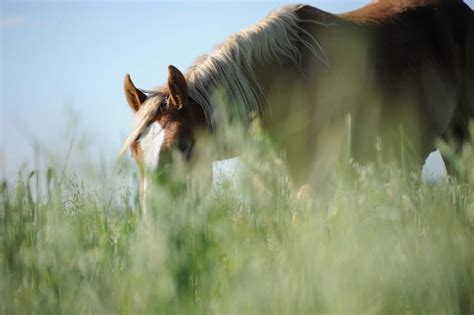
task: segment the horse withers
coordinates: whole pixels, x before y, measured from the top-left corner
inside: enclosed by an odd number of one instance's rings
[[[143,199],[151,180],[150,175],[179,160],[190,165],[207,141],[200,141],[200,134],[212,142],[232,122],[238,121],[247,129],[255,115],[261,122],[263,128],[286,154],[288,170],[295,185],[316,182],[335,166],[336,157],[347,151],[348,143],[351,157],[362,163],[378,158],[419,166],[435,146],[436,139],[443,138],[460,146],[469,136],[468,123],[474,116],[474,12],[460,0],[379,0],[357,10],[343,14],[331,14],[307,5],[290,5],[275,11],[259,23],[233,35],[210,54],[202,57],[184,74],[172,65],[168,68],[168,83],[147,96],[136,88],[127,74],[124,85],[127,100],[135,115],[135,126],[122,147],[122,155],[130,148],[140,168]],[[213,142],[222,147],[229,145],[219,140]],[[210,166],[214,157],[208,157]]]

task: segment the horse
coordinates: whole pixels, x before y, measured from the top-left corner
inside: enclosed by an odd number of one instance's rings
[[[355,161],[366,163],[378,158],[421,166],[427,155],[435,149],[437,139],[442,138],[461,146],[469,137],[468,123],[474,116],[474,12],[461,0],[378,0],[352,12],[333,14],[304,4],[288,5],[274,11],[260,22],[231,36],[211,53],[202,57],[184,74],[174,66],[168,66],[168,82],[147,94],[136,87],[127,73],[124,82],[124,92],[135,117],[133,129],[122,146],[121,155],[130,150],[140,169],[142,201],[144,200],[154,172],[174,163],[177,158],[188,163],[199,154],[199,135],[204,135],[222,147],[230,145],[217,140],[221,132],[232,122],[238,121],[247,130],[254,119],[258,119],[263,129],[284,153],[291,181],[296,185],[305,185],[315,178],[322,178],[334,165],[334,158],[347,150]],[[235,156],[239,153],[225,149],[215,159]]]

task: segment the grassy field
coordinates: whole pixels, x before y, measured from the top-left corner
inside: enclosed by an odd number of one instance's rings
[[[299,200],[290,184],[282,161],[264,137],[256,137],[242,159],[249,171],[237,182],[225,182],[203,196],[197,183],[191,183],[186,191],[177,198],[165,187],[155,188],[150,215],[143,221],[139,211],[136,187],[126,185],[128,173],[120,173],[111,180],[113,189],[107,192],[89,187],[74,176],[62,174],[60,168],[38,173],[24,171],[14,186],[2,185],[0,219],[0,311],[4,314],[70,314],[309,314],[320,313],[449,314],[474,314],[474,154],[468,145],[456,163],[468,173],[467,181],[432,185],[421,182],[418,176],[409,176],[393,167],[369,166],[356,168],[352,175],[339,177],[333,192],[321,201],[319,197]],[[42,198],[35,198],[36,182],[44,183]]]

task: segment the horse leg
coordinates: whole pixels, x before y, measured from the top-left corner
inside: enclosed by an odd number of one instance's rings
[[[446,142],[448,147],[440,150],[448,173],[448,176],[457,180],[465,180],[466,175],[458,164],[458,157],[465,143],[471,140],[471,135],[469,129],[469,115],[462,112],[458,112],[453,119],[452,126],[441,138]]]

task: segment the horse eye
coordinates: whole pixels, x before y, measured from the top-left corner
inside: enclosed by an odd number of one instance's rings
[[[177,146],[178,150],[186,155],[189,155],[191,148],[191,144],[192,146],[191,140],[190,140],[186,138],[179,138],[177,144]]]

